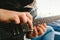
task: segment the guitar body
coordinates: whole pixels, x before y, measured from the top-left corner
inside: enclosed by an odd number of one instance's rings
[[[10,23],[11,24],[3,24],[5,25],[1,24],[0,25],[0,40],[23,40],[25,32],[21,31],[23,30],[21,26],[22,25],[18,25]]]

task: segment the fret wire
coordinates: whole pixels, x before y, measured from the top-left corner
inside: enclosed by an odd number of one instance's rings
[[[38,18],[33,21],[33,24],[37,26],[38,24],[47,23],[48,24],[49,23],[60,19],[60,15],[58,16],[52,16],[50,17]]]

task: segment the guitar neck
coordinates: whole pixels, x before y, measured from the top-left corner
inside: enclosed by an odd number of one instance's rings
[[[36,26],[39,24],[45,23],[48,24],[49,23],[60,19],[60,15],[56,16],[53,16],[41,18],[34,19],[33,21],[33,25]],[[30,25],[26,24],[23,24],[22,27],[23,30],[24,28],[23,32],[24,31],[26,30],[27,32],[32,31],[28,26]]]
[[[33,25],[36,26],[39,24],[45,23],[48,24],[49,23],[60,19],[60,15],[56,16],[52,16],[50,17],[38,18],[33,20]],[[28,26],[30,25],[27,24],[22,24],[21,27],[22,25],[23,32],[27,32],[32,31]],[[12,23],[8,24],[2,23],[0,21],[0,26],[4,28],[6,26],[12,26],[12,24],[14,28],[16,25],[17,24]],[[19,26],[17,25],[19,27],[21,26],[19,24]],[[21,29],[19,29],[19,30],[20,30]]]
[[[56,16],[53,16],[41,18],[34,19],[33,24],[36,25],[44,23],[48,23],[47,24],[49,23],[60,19],[60,15]]]

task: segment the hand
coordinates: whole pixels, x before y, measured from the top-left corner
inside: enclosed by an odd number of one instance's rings
[[[47,28],[45,23],[43,24],[38,24],[38,26],[34,26],[33,30],[35,31],[31,32],[30,33],[29,35],[30,37],[31,38],[37,37],[43,35],[46,31]]]
[[[33,19],[30,13],[26,12],[20,12],[12,11],[8,10],[0,9],[0,21],[4,22],[9,23],[12,21],[17,24],[24,23],[28,23],[29,24],[31,29],[33,29],[33,24],[32,23]]]

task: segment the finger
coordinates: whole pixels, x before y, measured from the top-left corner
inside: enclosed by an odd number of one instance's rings
[[[47,26],[45,22],[43,25],[46,29]]]
[[[28,18],[26,19],[28,20],[27,23],[28,23],[30,28],[31,28],[32,31],[33,29],[33,25],[32,21]]]
[[[30,37],[35,38],[33,37],[38,37],[38,33],[36,27],[35,25],[33,30],[35,31],[31,32],[30,33]]]
[[[45,23],[43,24],[38,24],[39,27],[41,25],[44,26],[44,28],[46,28],[46,24]]]
[[[20,18],[22,23],[27,23],[27,18],[25,13],[23,13],[19,15],[19,19]]]
[[[34,37],[38,37],[38,32],[35,26],[34,29],[33,33]]]
[[[30,32],[30,36],[29,34],[30,38],[34,38],[33,33],[34,32]]]
[[[21,23],[20,22],[20,20],[18,16],[16,15],[14,15],[12,19],[10,20],[12,20],[17,24]]]
[[[27,12],[26,15],[28,18],[29,16],[29,19],[33,21],[33,18],[31,14]]]
[[[42,29],[45,33],[46,29],[43,25],[42,25],[39,24],[38,26],[41,28],[42,28]]]
[[[44,31],[42,29],[42,27],[41,29],[38,25],[37,27],[38,33],[39,36],[44,34]]]

